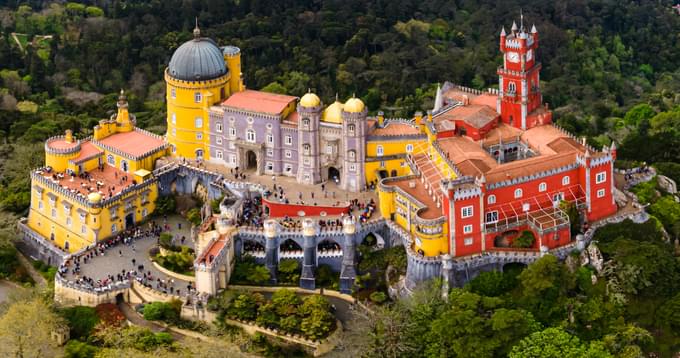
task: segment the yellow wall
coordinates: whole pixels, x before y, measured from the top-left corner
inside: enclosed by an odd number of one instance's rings
[[[64,172],[69,166],[69,160],[75,158],[79,155],[79,151],[69,154],[53,154],[46,151],[45,156],[45,165],[52,167],[54,171],[59,172]]]
[[[366,157],[377,157],[377,148],[380,144],[383,148],[383,156],[388,156],[392,155],[405,154],[407,153],[406,148],[407,144],[412,144],[414,148],[413,154],[417,154],[423,151],[425,140],[383,140],[379,141],[368,141],[366,144]]]
[[[188,81],[176,80],[166,73],[165,78],[166,82],[167,118],[167,139],[170,144],[174,145],[176,149],[174,155],[194,159],[196,155],[196,150],[203,149],[203,159],[209,159],[209,123],[208,110],[210,106],[220,102],[231,95],[230,84],[230,73],[217,79],[208,81]],[[201,93],[201,103],[195,103],[195,93]],[[202,118],[202,128],[196,128],[196,118]],[[197,139],[198,132],[202,135],[202,139]],[[175,115],[175,123],[172,122],[173,114]],[[175,97],[171,96],[174,88]]]
[[[125,230],[125,202],[130,198],[135,206],[134,213],[135,224],[143,221],[145,217],[143,210],[146,209],[146,216],[150,215],[155,208],[155,201],[158,195],[158,190],[156,182],[120,197],[116,202],[119,206],[117,211],[119,218],[115,220],[111,220],[111,211],[107,208],[96,208],[89,206],[84,206],[76,200],[67,197],[58,192],[53,192],[39,182],[32,181],[31,205],[28,222],[28,226],[48,240],[54,235],[54,243],[61,248],[65,248],[65,242],[69,243],[69,252],[76,252],[93,243],[97,240],[101,240],[117,234],[112,232],[112,223],[116,223],[118,232]],[[81,219],[78,208],[88,212],[84,223]],[[72,205],[70,212],[64,210],[64,200]],[[53,204],[47,193],[55,194],[57,198]],[[43,187],[43,193],[39,194],[33,186]],[[142,202],[142,193],[148,190],[144,204]],[[56,216],[52,216],[52,208],[56,209]],[[81,232],[83,224],[86,228],[85,233]],[[100,229],[96,237],[95,229]]]
[[[391,176],[392,169],[397,171],[397,176],[402,176],[411,174],[410,168],[407,164],[405,158],[399,158],[395,159],[382,161],[373,161],[365,163],[365,169],[366,181],[369,182],[380,179],[376,173],[380,170],[385,170],[388,172],[388,176]],[[384,162],[384,166],[380,165]]]

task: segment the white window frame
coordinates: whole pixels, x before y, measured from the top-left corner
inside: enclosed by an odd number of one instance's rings
[[[265,169],[267,171],[273,171],[274,169],[274,163],[272,162],[266,162]]]
[[[523,189],[521,188],[516,188],[514,192],[514,198],[517,199],[522,198],[523,196]]]
[[[195,120],[195,128],[202,128],[203,126],[203,118],[201,117],[196,117]]]
[[[229,162],[232,164],[236,164],[236,155],[234,154],[229,154]]]
[[[292,136],[290,135],[286,135],[284,138],[284,144],[289,146],[293,144]]]
[[[57,216],[57,210],[56,208],[52,208],[51,211],[51,217],[56,218]]]
[[[171,88],[171,97],[172,99],[176,99],[176,90],[175,88]]]
[[[115,158],[112,154],[108,154],[110,155],[107,155],[107,163],[112,166],[115,166]]]
[[[220,150],[216,150],[216,158],[219,159],[223,159],[223,152]]]
[[[195,92],[194,95],[194,99],[195,103],[201,103],[202,101],[202,93],[200,92]]]
[[[250,128],[246,130],[246,141],[251,143],[255,143],[256,141],[256,131]]]
[[[222,137],[218,136],[216,136],[216,144],[218,145],[222,145],[223,142]]]
[[[236,135],[236,131],[235,127],[230,127],[229,130],[229,136],[231,137],[235,137]]]
[[[539,189],[538,187],[539,192],[543,192],[547,191],[547,183],[543,182],[539,184]]]
[[[174,126],[176,123],[176,113],[172,113],[171,118],[171,122]]]
[[[274,138],[273,134],[269,133],[266,136],[266,140],[268,144],[274,144]]]
[[[284,172],[288,173],[292,173],[293,166],[291,166],[293,165],[288,163],[284,165]]]
[[[466,206],[461,208],[461,218],[469,218],[473,216],[474,214],[474,207],[470,205],[471,206]]]
[[[473,225],[469,224],[463,226],[463,233],[466,234],[471,234],[473,230]]]
[[[464,245],[466,246],[470,246],[474,243],[474,239],[471,237],[467,237],[469,238],[464,238]]]
[[[121,171],[126,172],[127,172],[131,169],[130,168],[128,161],[124,159],[123,158],[120,162],[120,167]],[[127,170],[125,170],[125,167],[127,167]]]
[[[273,149],[267,149],[266,152],[266,156],[268,157],[272,157],[274,156],[274,152]]]
[[[598,189],[596,193],[597,197],[597,198],[601,198],[605,196],[606,194],[606,189],[602,188],[603,189]]]
[[[85,225],[81,225],[81,234],[86,234],[87,230],[87,226]]]
[[[485,223],[494,223],[498,222],[498,211],[490,211],[485,214]]]
[[[352,164],[349,164],[349,171],[351,172],[355,172],[356,170],[356,165],[354,163],[350,163]]]
[[[66,225],[69,227],[73,226],[72,225],[72,221],[71,217],[67,217],[66,220]]]
[[[606,171],[601,171],[596,174],[596,178],[595,183],[597,184],[601,184],[607,181]]]
[[[44,207],[42,200],[39,200],[38,203],[38,209],[42,211]]]
[[[223,129],[222,123],[220,122],[216,122],[215,125],[216,132],[221,133],[222,133]]]
[[[567,175],[562,178],[562,185],[565,186],[570,184],[570,176]]]
[[[377,145],[376,148],[376,155],[379,156],[379,157],[384,155],[384,147],[381,145]]]
[[[286,150],[284,153],[286,158],[292,158],[292,152],[290,150]]]
[[[487,197],[487,204],[495,204],[496,202],[496,196],[493,194],[492,194]]]
[[[116,224],[114,222],[111,226],[111,233],[115,233],[118,232],[118,229]]]

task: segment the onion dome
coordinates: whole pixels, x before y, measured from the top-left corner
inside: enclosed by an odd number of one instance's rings
[[[90,203],[97,203],[101,202],[102,198],[101,194],[100,194],[96,192],[91,192],[93,193],[88,194],[87,198]]]
[[[302,97],[299,102],[299,104],[303,107],[310,108],[319,106],[321,102],[319,97],[315,94],[311,92],[309,92],[302,96]]]
[[[358,98],[352,97],[346,102],[344,106],[344,110],[345,112],[354,113],[359,113],[363,111],[364,111],[365,107],[364,103]]]
[[[341,124],[342,122],[342,117],[343,103],[338,101],[336,97],[336,101],[325,109],[322,116],[322,121],[330,123]]]
[[[176,79],[188,81],[201,81],[214,79],[225,75],[227,71],[222,51],[212,39],[200,37],[200,31],[197,26],[194,30],[194,39],[186,42],[179,47],[174,53],[170,61],[168,71],[171,76]]]

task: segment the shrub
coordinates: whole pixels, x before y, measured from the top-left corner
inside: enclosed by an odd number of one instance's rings
[[[91,358],[95,357],[96,353],[98,352],[98,348],[94,346],[88,344],[75,339],[70,339],[65,346],[64,355],[65,358]]]
[[[198,208],[193,208],[188,211],[186,215],[186,219],[194,225],[197,226],[201,225],[202,221],[200,211]]]
[[[256,298],[253,294],[247,293],[242,293],[234,300],[228,310],[228,314],[230,317],[234,317],[241,320],[253,320],[257,317],[258,302]]]
[[[316,270],[316,282],[319,287],[332,287],[339,282],[339,275],[333,272],[330,265],[323,264],[318,266]]]
[[[470,291],[485,296],[494,297],[499,296],[509,291],[517,285],[516,275],[495,271],[491,271],[489,272],[481,272],[479,275],[469,282],[464,286]]]
[[[519,237],[517,237],[514,241],[513,239],[512,247],[517,248],[530,248],[534,245],[535,239],[534,235],[531,231],[527,230],[524,230]]]
[[[680,164],[672,162],[660,162],[653,165],[658,169],[658,171],[662,174],[670,178],[676,182],[676,184],[680,184]]]
[[[172,322],[176,321],[179,317],[180,312],[177,308],[176,304],[165,302],[153,302],[144,306],[143,315],[146,320],[155,320],[168,322]],[[180,310],[181,308],[181,302],[180,304]]]
[[[171,195],[165,196],[160,196],[156,199],[155,206],[155,213],[157,214],[164,215],[171,214],[175,213],[176,209],[176,201],[175,197]]]
[[[278,270],[280,274],[279,279],[281,282],[290,283],[297,283],[300,277],[301,269],[300,265],[298,261],[294,259],[283,259],[279,261]]]
[[[657,191],[657,183],[656,179],[655,179],[648,182],[644,182],[637,185],[631,188],[631,191],[638,197],[638,201],[643,204],[656,202],[659,195]]]
[[[159,246],[165,249],[172,250],[174,250],[174,245],[172,241],[173,239],[173,235],[169,233],[163,233],[162,232],[159,238]]]
[[[224,196],[223,195],[216,199],[214,199],[210,202],[212,211],[213,213],[218,214],[220,213],[220,204],[224,198]]]
[[[193,265],[195,257],[192,249],[183,245],[180,252],[171,253],[165,256],[156,255],[154,259],[159,265],[171,271],[183,274],[189,275],[193,275]]]
[[[63,317],[67,320],[70,331],[70,337],[73,339],[77,339],[86,338],[90,336],[94,328],[100,320],[94,307],[76,306],[75,307],[67,308],[61,311]]]
[[[371,293],[369,297],[371,301],[377,304],[381,304],[385,302],[387,300],[387,296],[384,292],[380,291],[376,291],[376,292]]]

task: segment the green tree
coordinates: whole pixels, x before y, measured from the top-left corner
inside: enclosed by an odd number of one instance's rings
[[[577,337],[570,334],[559,328],[551,327],[539,332],[536,332],[523,339],[513,348],[509,355],[510,358],[583,358],[604,358],[612,356],[604,347],[601,341],[593,341],[587,345],[581,342]]]
[[[503,272],[493,271],[486,272],[482,272],[472,280],[466,284],[466,288],[471,291],[480,295],[494,297],[502,295],[506,293],[517,285],[517,279],[513,276],[504,274]]]
[[[243,293],[238,296],[232,303],[228,311],[230,315],[238,319],[250,321],[256,319],[257,313],[258,303],[254,295],[247,293]]]
[[[564,308],[565,293],[575,286],[575,277],[552,255],[546,255],[530,265],[519,276],[522,299],[520,300],[520,304],[530,310],[540,322],[549,323],[560,318]]]
[[[278,316],[283,317],[294,315],[297,311],[297,307],[301,304],[302,301],[294,291],[286,289],[280,289],[273,293],[271,300],[274,310]]]
[[[270,274],[269,270],[265,267],[261,265],[257,265],[248,273],[247,278],[248,281],[257,284],[263,284],[267,282],[270,278]]]
[[[299,281],[300,273],[300,265],[298,261],[294,259],[283,259],[279,261],[278,270],[281,275],[281,281],[289,283],[296,283]]]
[[[334,324],[334,317],[330,312],[319,309],[313,309],[312,311],[306,314],[304,318],[302,318],[300,325],[300,329],[303,334],[310,339],[317,340],[328,335]]]
[[[656,113],[650,105],[645,103],[641,103],[633,107],[627,111],[624,117],[624,122],[628,125],[636,127],[642,120],[648,120],[652,118]]]
[[[100,321],[95,309],[93,307],[79,306],[63,309],[61,314],[67,321],[70,328],[70,339],[85,339],[90,336],[94,328]]]
[[[81,341],[74,339],[70,339],[67,343],[64,350],[64,356],[67,358],[94,358],[99,350],[97,347]]]
[[[153,302],[145,305],[143,312],[144,318],[147,320],[157,320],[164,321],[173,322],[179,319],[179,312],[175,306],[170,303],[164,302]]]
[[[47,304],[40,299],[32,299],[28,301],[19,301],[11,304],[0,318],[0,355],[7,357],[47,357],[56,356],[59,350],[52,338],[52,332],[62,329],[65,325],[62,318],[57,315]]]

